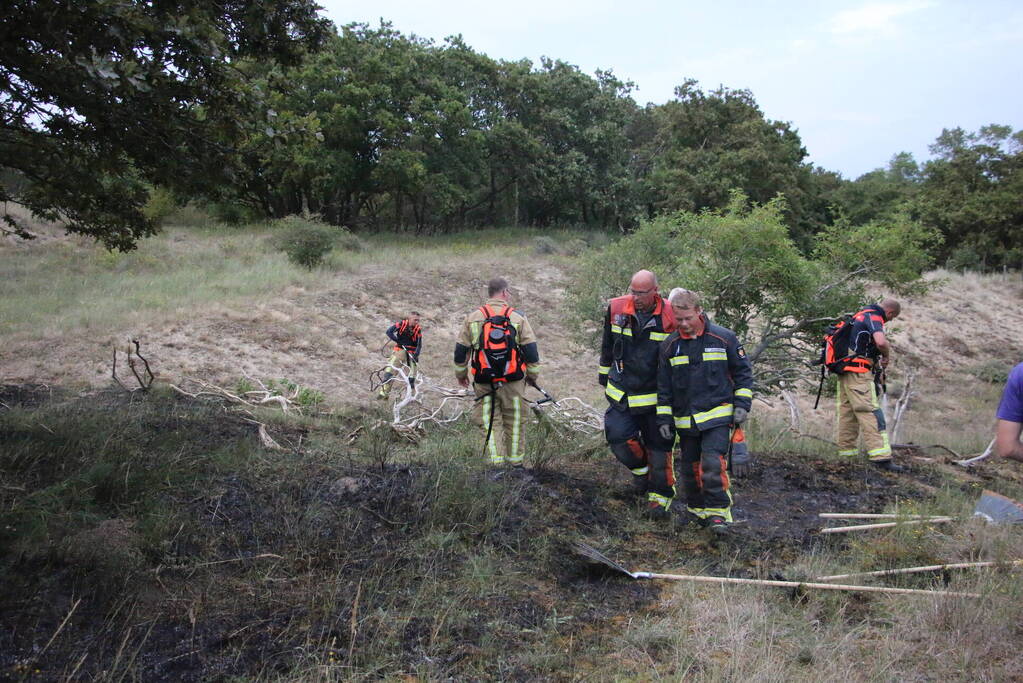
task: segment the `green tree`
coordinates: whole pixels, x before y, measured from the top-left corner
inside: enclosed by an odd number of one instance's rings
[[[633,272],[646,267],[657,274],[664,294],[676,285],[702,292],[708,313],[720,323],[734,330],[744,341],[757,378],[758,392],[769,393],[810,375],[805,371],[825,325],[844,312],[852,312],[867,299],[867,284],[880,280],[894,292],[918,291],[921,287],[920,276],[929,263],[927,248],[935,242],[934,233],[907,219],[821,234],[814,255],[806,256],[793,242],[784,221],[784,202],[779,199],[750,207],[747,198],[737,191],[723,210],[666,214],[644,223],[635,233],[586,258],[571,288],[581,326],[594,329],[609,298],[621,293]],[[879,241],[849,257],[847,246],[860,244],[860,238]]]
[[[906,152],[901,152],[893,156],[886,168],[879,168],[865,174],[852,181],[844,182],[830,193],[830,197],[841,213],[852,224],[857,225],[889,217],[901,211],[907,210],[916,197],[922,178],[919,166],[911,154]]]
[[[245,90],[235,63],[249,58],[291,61],[324,34],[329,24],[317,16],[313,0],[199,2],[187,1],[150,3],[137,0],[52,1],[9,0],[0,14],[0,115],[5,123],[0,131],[0,200],[24,205],[39,217],[66,221],[70,231],[93,236],[112,248],[131,249],[137,239],[156,230],[141,210],[147,199],[145,183],[191,191],[230,180],[231,149],[249,100],[259,95]],[[25,232],[13,217],[6,213],[3,220],[11,231]]]
[[[975,266],[1019,265],[1023,260],[1023,136],[1023,131],[1013,132],[1010,126],[989,125],[972,134],[960,128],[944,130],[930,149],[936,158],[926,163],[916,208],[923,222],[940,230],[945,239],[943,256],[966,251],[974,253],[980,260]]]
[[[731,191],[738,189],[754,201],[764,204],[780,193],[786,197],[786,220],[795,235],[803,241],[819,227],[808,223],[807,201],[815,190],[811,166],[805,163],[806,152],[796,131],[788,123],[766,120],[750,91],[722,88],[706,93],[690,78],[675,90],[675,99],[653,109],[657,132],[648,143],[648,149],[637,154],[636,160],[650,169],[643,179],[650,210],[648,218],[661,211],[720,209],[728,205]]]

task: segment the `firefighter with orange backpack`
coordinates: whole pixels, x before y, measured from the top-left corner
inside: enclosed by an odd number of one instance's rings
[[[455,378],[462,387],[469,387],[471,373],[476,402],[476,416],[485,431],[485,452],[491,465],[499,466],[506,462],[514,467],[523,467],[525,437],[524,418],[528,412],[524,391],[526,382],[535,386],[540,367],[536,336],[527,318],[510,305],[511,296],[507,279],[496,277],[488,282],[488,298],[486,303],[468,314],[462,326],[454,351]]]
[[[657,401],[657,362],[659,345],[675,330],[675,321],[670,305],[660,296],[656,276],[648,270],[639,270],[631,279],[628,294],[610,300],[604,318],[599,374],[609,404],[604,417],[605,436],[612,454],[633,474],[633,492],[647,498],[647,515],[656,518],[668,518],[670,505],[675,493],[675,480],[671,455],[673,438],[662,439],[658,431],[655,412]]]
[[[879,404],[873,373],[876,365],[882,374],[889,364],[891,347],[884,333],[884,324],[896,318],[902,310],[898,301],[887,297],[879,304],[871,304],[857,313],[846,323],[844,331],[839,328],[835,337],[843,341],[836,348],[833,343],[826,343],[824,366],[838,377],[836,400],[837,414],[837,444],[839,456],[854,456],[858,455],[857,436],[861,437],[870,462],[882,469],[893,472],[903,471],[902,467],[892,462],[892,451],[886,429],[885,416]]]
[[[738,444],[733,442],[735,432],[748,416],[752,403],[753,373],[746,352],[734,332],[712,322],[703,311],[699,295],[689,290],[672,290],[670,302],[678,329],[661,345],[659,354],[656,410],[660,434],[663,439],[678,437],[682,462],[681,470],[688,512],[695,521],[717,533],[725,532],[732,521],[731,510],[732,503],[727,460]]]
[[[389,327],[386,332],[387,337],[395,344],[387,366],[384,370],[381,377],[382,383],[377,394],[378,398],[384,400],[388,398],[393,383],[393,378],[404,364],[408,369],[407,375],[410,385],[414,388],[417,374],[419,357],[422,347],[422,331],[420,325],[420,314],[413,310],[409,316],[397,322]]]

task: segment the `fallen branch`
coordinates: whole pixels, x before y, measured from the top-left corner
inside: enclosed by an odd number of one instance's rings
[[[975,457],[963,460],[955,460],[955,464],[965,467],[968,467],[988,457],[993,454],[996,440],[993,438],[989,443],[983,453]]]
[[[996,567],[1014,567],[1023,566],[1023,560],[1015,560],[1007,563],[992,561],[956,563],[924,566],[854,573],[818,577],[814,579],[818,581],[844,580],[854,578],[894,575],[971,568]]]
[[[955,517],[935,517],[924,519],[912,519],[905,521],[850,526],[840,527],[826,528],[820,530],[820,534],[829,534],[868,530],[890,528],[901,525],[909,525],[933,523],[942,523],[955,521]]]

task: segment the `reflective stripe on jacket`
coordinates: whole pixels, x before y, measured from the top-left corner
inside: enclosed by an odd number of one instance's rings
[[[600,383],[605,386],[605,393],[609,401],[626,408],[635,413],[653,412],[657,403],[657,358],[659,346],[675,329],[675,321],[671,307],[665,299],[659,298],[646,324],[640,329],[633,295],[626,295],[611,300],[605,314],[599,373]]]
[[[657,396],[658,423],[669,423],[680,429],[697,429],[701,431],[731,423],[735,407],[751,409],[753,380],[752,369],[742,345],[732,331],[711,322],[704,313],[704,331],[701,336],[688,339],[675,332],[661,345],[659,354]]]

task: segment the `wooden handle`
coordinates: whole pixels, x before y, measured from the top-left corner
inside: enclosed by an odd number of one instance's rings
[[[860,592],[869,592],[895,594],[931,595],[947,597],[960,597],[979,598],[980,594],[959,592],[872,586],[863,586],[808,582],[750,579],[727,577],[716,577],[636,572],[636,578],[651,578],[704,583],[729,584],[738,584],[794,588],[809,588],[827,590],[838,590]]]
[[[820,533],[825,534],[842,533],[875,529],[890,528],[901,525],[907,525],[952,522],[956,519],[952,517],[935,517],[933,518],[919,519],[895,522],[838,527],[821,529]]]

